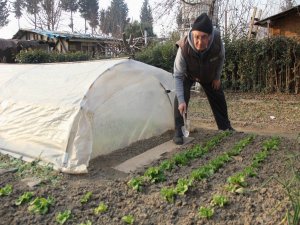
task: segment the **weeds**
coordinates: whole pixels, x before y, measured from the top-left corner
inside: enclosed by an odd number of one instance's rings
[[[60,179],[60,175],[58,171],[54,171],[52,165],[50,164],[43,165],[39,165],[40,161],[39,160],[35,160],[31,162],[26,162],[21,159],[17,159],[10,156],[5,155],[0,155],[0,162],[1,160],[0,168],[6,169],[11,168],[17,168],[17,172],[16,173],[17,177],[21,178],[30,177],[36,177],[41,179],[45,181],[49,181],[50,183],[55,185]]]
[[[294,155],[290,157],[289,156],[289,161],[288,170],[291,171],[292,175],[289,179],[285,180],[277,178],[274,179],[280,184],[281,184],[286,194],[287,195],[292,207],[292,210],[287,209],[286,216],[286,218],[288,225],[299,225],[300,223],[300,173],[299,169],[296,169],[295,164],[295,162],[299,162],[300,158],[300,154],[296,155]]]

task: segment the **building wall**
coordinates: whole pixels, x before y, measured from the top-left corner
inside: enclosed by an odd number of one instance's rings
[[[296,14],[291,14],[281,19],[276,21],[272,21],[271,30],[271,35],[273,36],[277,36],[281,35],[282,36],[291,37],[295,38],[300,39],[300,16]]]

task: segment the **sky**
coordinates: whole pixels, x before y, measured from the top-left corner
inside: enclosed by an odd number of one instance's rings
[[[154,31],[160,38],[167,34],[171,30],[176,28],[176,19],[171,15],[165,15],[162,19],[158,20],[155,19],[155,15],[153,15],[154,19],[154,23],[153,25]],[[9,18],[10,21],[8,25],[0,29],[0,38],[4,38],[8,39],[12,37],[18,30],[18,21],[14,17],[13,12]],[[136,20],[140,21],[140,11],[144,0],[124,0],[127,4],[129,9],[128,16],[131,20]],[[62,12],[62,15],[60,25],[57,31],[66,31],[71,32],[71,29],[67,26],[70,22],[70,13]],[[81,33],[84,33],[84,20],[78,12],[74,16],[74,31]],[[257,6],[264,7],[262,3],[271,2],[271,4],[274,8],[278,8],[281,0],[257,0],[261,3]],[[99,9],[106,9],[110,4],[111,0],[99,0]],[[22,18],[20,22],[21,28],[34,28],[27,22],[26,18]],[[154,6],[157,2],[161,2],[161,0],[149,0],[149,3],[154,12]],[[296,5],[300,5],[300,0],[295,0]],[[277,13],[276,11],[272,13]]]
[[[14,16],[12,12],[8,20],[10,21],[8,25],[0,29],[0,38],[4,38],[7,39],[12,38],[12,37],[18,30],[18,22],[16,18]],[[133,20],[137,20],[140,21],[140,12],[143,2],[142,0],[125,0],[128,6],[129,11],[128,13],[128,17]],[[58,30],[61,31],[66,31],[71,32],[71,29],[67,26],[70,22],[70,14],[66,12],[62,12],[61,22]],[[76,13],[74,17],[74,24],[75,31],[79,32],[84,33],[84,18],[80,17],[79,13]],[[110,4],[111,0],[99,0],[99,8],[102,9],[106,9]],[[23,28],[34,28],[29,24],[31,23],[28,23],[26,18],[22,18],[20,22],[20,27]],[[159,35],[161,28],[162,24],[154,24],[154,32]],[[153,0],[150,0],[149,3],[152,8],[152,6]]]

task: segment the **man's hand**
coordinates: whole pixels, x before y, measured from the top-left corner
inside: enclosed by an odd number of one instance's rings
[[[186,103],[184,102],[182,103],[180,103],[178,107],[178,109],[181,115],[183,116],[183,113],[186,112]]]
[[[219,80],[213,80],[212,82],[212,86],[214,90],[219,90],[219,89],[221,85],[221,81]]]

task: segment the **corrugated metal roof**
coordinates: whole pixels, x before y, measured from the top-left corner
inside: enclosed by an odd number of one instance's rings
[[[104,34],[99,35],[99,34],[94,35],[90,34],[72,33],[68,32],[56,31],[43,30],[37,29],[25,29],[21,28],[13,37],[13,39],[17,39],[22,37],[22,35],[26,32],[31,32],[49,37],[50,38],[56,38],[75,39],[80,39],[99,40],[121,40]]]

